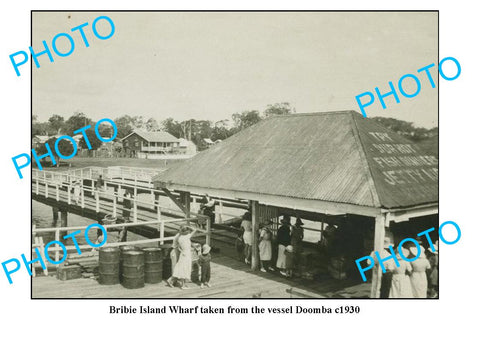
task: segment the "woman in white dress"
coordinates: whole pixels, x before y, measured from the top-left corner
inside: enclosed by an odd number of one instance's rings
[[[173,280],[180,281],[180,288],[183,289],[189,288],[186,285],[186,280],[190,279],[192,270],[191,242],[191,238],[195,233],[195,229],[187,226],[183,226],[180,228],[179,235],[177,241],[179,255],[176,263],[174,267],[172,276],[167,280],[167,284],[171,287],[173,287]]]
[[[409,276],[412,272],[412,268],[411,264],[403,259],[398,252],[399,251],[397,248],[397,259],[399,263],[398,268],[393,260],[388,261],[387,264],[386,269],[392,273],[392,279],[390,291],[389,298],[411,298],[413,297],[411,285]],[[406,249],[405,253],[409,251]]]
[[[279,270],[281,275],[285,276],[287,275],[285,271],[286,265],[286,258],[285,251],[287,246],[290,245],[291,240],[290,229],[290,216],[285,215],[281,221],[281,225],[277,231],[277,238],[278,250],[277,261],[276,265]]]
[[[264,226],[260,231],[259,253],[261,264],[261,271],[266,273],[267,269],[274,270],[271,265],[272,253],[272,243],[271,245],[272,234],[268,227]]]
[[[252,228],[251,213],[247,211],[243,216],[242,220],[241,225],[240,225],[244,232],[243,233],[243,239],[245,247],[244,248],[245,262],[246,264],[250,264],[252,252],[252,245],[253,237]]]
[[[413,270],[412,274],[410,278],[411,282],[413,297],[418,298],[427,298],[428,283],[427,278],[426,270],[431,268],[430,262],[426,258],[425,252],[420,251],[419,259],[414,260],[411,264]],[[417,257],[418,251],[416,247],[415,247],[410,249],[413,258]]]

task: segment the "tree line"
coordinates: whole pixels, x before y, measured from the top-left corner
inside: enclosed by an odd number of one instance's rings
[[[248,110],[232,114],[231,119],[227,119],[216,121],[191,119],[182,121],[178,121],[173,118],[167,118],[159,122],[153,117],[148,118],[141,115],[137,115],[133,116],[126,114],[114,119],[117,129],[117,140],[122,139],[136,129],[148,131],[165,131],[178,138],[184,138],[192,141],[198,146],[202,146],[204,137],[212,140],[212,141],[225,139],[243,129],[255,124],[265,118],[274,115],[294,114],[295,110],[288,102],[269,105],[262,113],[257,110]],[[81,112],[76,112],[67,119],[54,113],[46,122],[39,122],[34,114],[32,121],[32,137],[36,135],[46,135],[50,136],[61,135],[73,135],[75,131],[87,125],[93,126],[90,133],[87,129],[87,135],[90,140],[89,133],[94,134],[93,128],[96,122],[91,119]],[[101,125],[99,131],[102,136],[111,136],[112,131],[110,127]],[[83,148],[87,146],[82,138],[79,145]],[[92,145],[92,150],[97,149],[101,144]],[[66,148],[68,148],[64,142]]]
[[[275,115],[285,115],[295,113],[295,109],[287,102],[269,104],[263,112],[256,110],[247,110],[232,114],[230,119],[216,121],[191,119],[182,121],[178,121],[170,117],[158,122],[155,118],[148,118],[141,115],[132,116],[127,114],[114,119],[117,129],[117,140],[121,139],[136,129],[148,131],[165,131],[178,138],[184,138],[193,142],[202,150],[203,139],[208,138],[213,141],[223,140],[244,129],[257,123],[267,117]],[[97,123],[81,112],[76,112],[66,119],[58,114],[52,115],[47,122],[39,122],[36,116],[33,116],[32,125],[32,137],[36,135],[73,135],[75,131],[88,125],[92,126],[91,130],[87,130],[87,135],[92,145],[92,150],[96,150],[102,143],[94,137],[93,126]],[[412,122],[408,122],[392,118],[376,117],[371,119],[393,131],[398,133],[415,142],[426,145],[435,150],[436,144],[431,141],[438,138],[438,127],[427,129],[420,127],[414,127]],[[100,125],[99,132],[104,137],[111,136],[113,132],[109,125]],[[67,152],[70,148],[67,141],[62,141],[61,145]],[[79,147],[86,148],[86,144],[82,137]],[[47,143],[52,146],[56,139],[53,138]]]

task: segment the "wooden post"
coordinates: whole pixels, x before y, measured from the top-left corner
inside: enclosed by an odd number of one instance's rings
[[[81,206],[83,210],[85,207],[85,191],[83,186],[83,182],[82,180],[81,193]]]
[[[56,188],[56,201],[59,201],[59,186],[57,183]]]
[[[162,244],[163,246],[164,242],[163,240],[164,236],[164,230],[165,230],[164,226],[164,222],[162,221],[160,224],[160,238],[162,238],[162,241],[161,239],[160,244]]]
[[[40,194],[39,193],[39,181],[37,176],[36,183],[36,195]]]
[[[59,260],[59,247],[60,246],[56,245],[55,256],[55,262],[58,262]],[[55,232],[55,240],[58,241],[59,241],[59,234],[60,230],[58,227]],[[55,265],[58,267],[59,265],[60,264]]]
[[[45,198],[48,198],[48,188],[49,186],[47,182],[45,182]]]
[[[99,196],[100,196],[98,191],[95,192],[96,207],[96,211],[98,214],[99,210]]]
[[[223,202],[224,201],[220,200],[219,205],[218,220],[217,218],[219,224],[221,224],[223,220],[222,221],[223,207]]]
[[[136,222],[137,222],[138,215],[137,210],[137,201],[136,196],[132,198],[133,204],[133,221]],[[136,192],[136,187],[135,190]]]
[[[113,206],[112,216],[115,218],[117,217],[117,206],[118,196],[118,192],[114,189]]]
[[[190,199],[190,192],[182,192],[180,193],[181,197],[181,201],[185,209],[184,212],[185,212],[185,216],[186,218],[190,218],[191,214]],[[187,225],[190,225],[190,221],[188,219],[187,221]]]
[[[53,219],[55,223],[58,219],[58,214],[59,210],[58,208],[54,206],[53,208],[52,206],[52,209]]]
[[[209,218],[207,218],[206,229],[206,244],[211,245],[211,219]]]
[[[67,228],[68,226],[68,212],[66,210],[62,210],[60,211],[61,219],[61,228]],[[65,234],[66,236],[66,232],[62,232],[62,238]]]
[[[69,184],[67,188],[67,202],[69,206],[71,203],[71,188],[72,188],[70,184]]]
[[[258,244],[259,216],[259,205],[258,201],[251,201],[252,203],[252,252],[251,269],[254,270],[258,270],[259,266],[259,253]]]
[[[385,233],[385,215],[380,213],[375,219],[375,226],[374,247],[374,251],[377,251],[381,254],[384,245]],[[372,278],[372,282],[370,298],[380,298],[380,289],[381,283],[382,271],[381,266],[377,265],[373,267]]]

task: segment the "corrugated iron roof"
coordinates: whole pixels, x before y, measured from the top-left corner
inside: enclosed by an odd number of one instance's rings
[[[435,156],[427,156],[411,142],[354,111],[342,111],[325,113],[295,114],[270,117],[242,131],[188,160],[174,165],[154,178],[155,182],[172,183],[190,186],[248,192],[352,204],[361,206],[390,208],[412,206],[427,203],[438,202],[438,161]]]
[[[172,135],[167,132],[163,131],[160,131],[150,132],[138,130],[134,130],[134,131],[122,139],[123,140],[127,138],[133,134],[136,134],[142,138],[149,142],[178,142],[178,139]]]

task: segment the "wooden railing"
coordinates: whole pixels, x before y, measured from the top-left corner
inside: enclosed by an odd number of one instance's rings
[[[123,188],[129,188],[136,196],[138,190],[149,190],[152,196],[166,196],[163,191],[154,189],[151,177],[160,172],[154,169],[149,169],[119,166],[106,168],[96,167],[91,167],[65,171],[65,172],[38,170],[34,169],[32,172],[32,182],[33,186],[32,190],[38,195],[37,188],[43,183],[47,183],[54,188],[61,185],[67,185],[70,192],[76,181],[81,181],[82,199],[82,208],[84,208],[83,201],[84,191],[95,193],[95,187],[94,182],[102,175],[105,190],[109,186],[115,186]],[[239,214],[232,214],[224,211],[224,205],[232,204],[231,200],[226,200],[215,198],[217,204],[214,212],[216,216],[216,220],[221,224],[225,217],[230,218],[239,216]],[[202,196],[192,194],[192,208],[199,207]],[[247,209],[248,205],[247,202],[234,202],[241,209]],[[83,186],[83,179],[93,180],[91,186]],[[46,198],[53,193],[47,189]],[[101,193],[102,197],[113,195],[106,193]],[[192,211],[191,215],[199,215]],[[115,207],[113,213],[116,217]],[[69,199],[68,204],[72,204]],[[176,211],[178,214],[182,211]]]
[[[132,245],[138,245],[155,242],[159,242],[159,244],[163,244],[167,241],[173,240],[176,236],[165,237],[165,224],[168,223],[183,222],[190,219],[168,219],[166,220],[158,220],[143,222],[124,223],[108,225],[103,225],[103,228],[108,231],[108,229],[117,229],[119,228],[153,224],[159,225],[158,230],[160,234],[158,238],[120,242],[109,242],[108,233],[106,238],[106,243],[102,247],[110,247]],[[84,230],[90,226],[64,227],[40,228],[32,227],[32,234],[35,240],[35,244],[32,244],[32,248],[39,248],[41,254],[44,253],[43,237],[37,237],[38,234],[55,232],[55,240],[63,243],[60,237],[61,232]],[[60,258],[60,252],[63,252],[63,248],[56,244],[55,247],[49,247],[48,252],[55,252],[54,261],[58,262]],[[209,228],[206,230],[195,228],[196,232],[206,235],[208,243],[209,245]],[[78,249],[99,249],[87,244],[78,244]],[[67,251],[77,249],[77,245],[65,246]],[[51,263],[47,261],[44,261],[46,265]],[[56,268],[61,264],[57,264]]]

